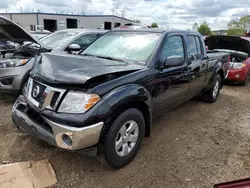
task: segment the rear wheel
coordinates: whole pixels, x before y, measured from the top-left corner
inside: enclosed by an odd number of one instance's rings
[[[221,77],[220,75],[216,75],[211,88],[207,91],[203,91],[203,94],[202,94],[204,101],[211,103],[215,102],[217,99],[218,98],[221,87]]]
[[[101,161],[107,164],[113,168],[119,168],[124,166],[133,160],[140,148],[145,132],[145,122],[144,118],[142,114],[139,110],[133,108],[127,110],[120,115],[114,122],[111,127],[104,142],[100,148],[101,149],[100,156]]]

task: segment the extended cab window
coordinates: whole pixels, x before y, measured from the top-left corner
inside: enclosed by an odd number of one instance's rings
[[[200,40],[198,36],[190,36],[192,35],[188,36],[188,49],[189,57],[190,57],[194,60],[198,59],[202,57],[202,53],[203,53],[201,48],[201,44]]]
[[[184,50],[183,41],[181,36],[171,36],[167,38],[166,38],[164,42],[160,57],[160,58],[162,62],[166,60],[168,58],[172,56],[175,56],[184,58],[185,55]]]
[[[100,36],[97,34],[88,34],[83,36],[82,36],[74,41],[73,44],[77,44],[81,46],[81,48],[83,48],[90,44],[91,43],[97,38]]]

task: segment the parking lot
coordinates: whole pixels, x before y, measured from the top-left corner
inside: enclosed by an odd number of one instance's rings
[[[137,157],[127,166],[118,170],[113,170],[102,165],[94,158],[74,153],[65,152],[50,146],[45,143],[25,134],[15,132],[11,121],[10,112],[14,99],[7,96],[1,96],[0,103],[0,116],[1,120],[0,125],[1,129],[0,136],[0,162],[5,161],[15,162],[33,160],[49,159],[57,175],[58,183],[55,187],[168,187],[210,187],[216,183],[249,177],[250,171],[249,163],[250,161],[250,129],[249,125],[250,113],[250,103],[249,99],[250,95],[250,86],[245,87],[239,86],[225,86],[217,102],[212,104],[208,104],[203,102],[198,99],[193,99],[154,120],[154,125],[151,137],[144,139],[143,145]]]

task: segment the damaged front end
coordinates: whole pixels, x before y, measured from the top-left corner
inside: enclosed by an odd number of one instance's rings
[[[98,144],[101,132],[105,121],[110,111],[110,106],[103,100],[101,100],[102,95],[97,92],[90,92],[90,89],[126,75],[140,69],[140,66],[119,62],[89,57],[79,57],[72,55],[67,55],[61,56],[53,54],[44,54],[36,58],[35,66],[27,83],[23,90],[23,95],[20,96],[13,107],[12,114],[12,119],[17,128],[22,129],[34,136],[62,149],[75,151],[94,147]]]
[[[80,87],[84,88],[84,90],[92,88],[105,82],[107,82],[123,76],[139,70],[143,68],[143,66],[134,64],[129,64],[125,62],[122,62],[104,59],[93,57],[69,55],[63,55],[51,54],[47,53],[37,58],[35,67],[31,74],[31,77],[41,82],[48,84],[56,85],[64,87]]]

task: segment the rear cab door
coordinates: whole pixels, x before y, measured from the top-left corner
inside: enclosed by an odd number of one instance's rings
[[[201,91],[205,88],[206,75],[207,69],[208,59],[205,52],[205,47],[204,43],[199,35],[192,34],[188,34],[187,37],[187,45],[189,64],[189,73],[191,77],[191,81],[189,84],[189,94],[193,95]]]

